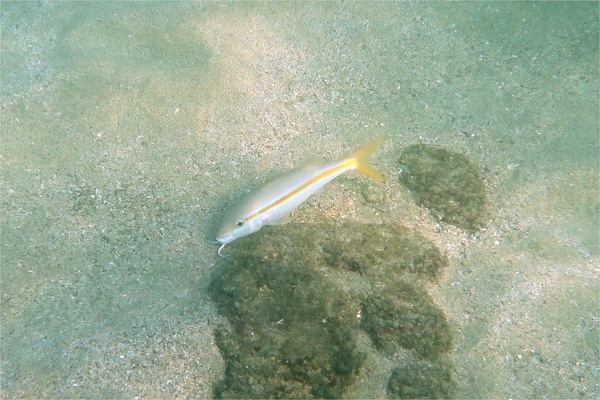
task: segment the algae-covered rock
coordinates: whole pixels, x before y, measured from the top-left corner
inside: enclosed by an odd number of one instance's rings
[[[486,204],[486,191],[479,167],[464,155],[432,145],[419,144],[409,146],[404,149],[399,160],[401,171],[399,177],[400,181],[413,195],[418,205],[429,208],[433,215],[443,221],[468,231],[475,231],[482,227],[488,218]]]
[[[323,236],[319,241],[320,247],[325,256],[325,260],[330,266],[343,268],[366,275],[374,285],[396,281],[408,276],[413,280],[420,278],[433,281],[447,264],[447,260],[433,244],[417,232],[397,224],[385,225],[363,224],[343,224],[336,240],[331,240],[330,236]]]
[[[228,317],[232,328],[220,328],[217,334],[218,343],[226,362],[225,379],[216,387],[215,396],[223,398],[304,398],[310,397],[327,398],[339,397],[351,382],[362,364],[364,357],[357,349],[355,337],[359,327],[355,315],[358,305],[357,301],[352,301],[344,290],[326,277],[321,268],[324,263],[317,261],[315,245],[298,238],[298,234],[315,237],[311,229],[304,230],[297,228],[286,229],[286,237],[271,234],[248,237],[232,256],[211,285],[211,294],[219,306],[221,313]],[[291,245],[289,240],[295,238],[298,244]]]
[[[387,390],[389,397],[403,399],[421,399],[425,398],[430,399],[451,398],[455,390],[455,386],[452,380],[452,367],[445,362],[432,363],[428,361],[419,361],[415,360],[395,368],[389,380]]]
[[[386,350],[388,345],[413,350],[435,362],[436,356],[449,348],[451,339],[443,313],[433,304],[423,286],[434,279],[447,262],[438,250],[418,233],[398,225],[346,224],[293,225],[264,228],[260,233],[239,240],[228,246],[229,256],[215,273],[210,290],[211,296],[228,322],[217,329],[216,340],[225,361],[225,377],[215,387],[215,398],[334,398],[342,396],[355,379],[363,363],[365,352],[359,349],[357,336],[361,328],[370,334],[376,347]]]
[[[451,332],[444,315],[440,308],[435,305],[426,291],[406,282],[398,282],[374,293],[366,299],[363,305],[361,326],[369,333],[375,345],[380,349],[392,354],[401,348],[414,350],[422,357],[434,359],[441,353],[447,352],[451,348],[452,340]]]

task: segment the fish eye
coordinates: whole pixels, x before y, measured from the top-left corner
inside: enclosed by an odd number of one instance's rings
[[[244,221],[242,220],[240,220],[236,222],[236,226],[239,227],[243,226],[244,225]]]

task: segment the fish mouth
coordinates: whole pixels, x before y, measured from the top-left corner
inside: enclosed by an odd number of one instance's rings
[[[232,236],[231,235],[217,234],[216,239],[219,243],[226,244],[231,242],[234,240]]]

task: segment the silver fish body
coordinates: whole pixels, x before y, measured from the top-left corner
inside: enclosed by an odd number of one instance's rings
[[[301,168],[286,173],[260,187],[247,195],[226,213],[216,238],[218,242],[223,244],[219,250],[219,254],[224,245],[244,236],[254,233],[266,225],[275,225],[287,220],[288,215],[309,197],[325,185],[340,175],[351,170],[356,170],[380,181],[385,180],[378,172],[366,163],[366,159],[379,147],[384,138],[377,138],[369,143],[347,158],[336,161],[313,162]]]

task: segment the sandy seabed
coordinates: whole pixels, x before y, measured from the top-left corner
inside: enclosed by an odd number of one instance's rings
[[[1,82],[1,398],[212,397],[212,385],[222,376],[223,362],[214,341],[213,328],[221,319],[206,293],[214,267],[221,261],[211,240],[227,205],[255,186],[315,157],[333,159],[344,156],[379,134],[388,138],[372,162],[389,180],[373,190],[386,201],[376,209],[362,201],[361,192],[378,184],[354,175],[343,176],[297,210],[295,222],[352,221],[401,224],[419,231],[445,253],[451,263],[438,283],[428,289],[456,332],[453,353],[459,398],[597,398],[599,394],[599,292],[598,3],[434,3],[268,3],[1,2],[2,39]],[[398,183],[398,156],[404,147],[417,143],[434,144],[463,153],[483,168],[488,194],[490,221],[474,236],[436,220]],[[381,385],[357,393],[383,398],[389,370],[366,361],[366,374],[381,374]]]

